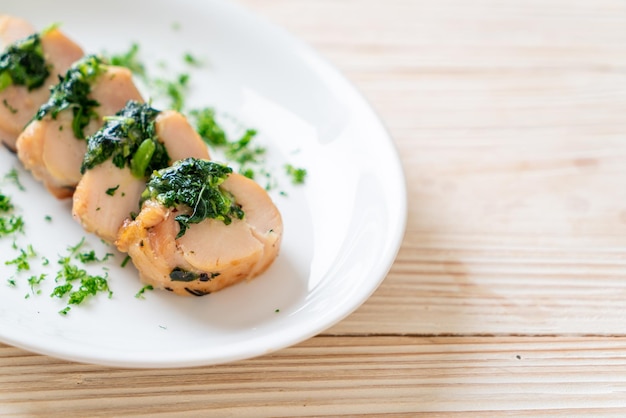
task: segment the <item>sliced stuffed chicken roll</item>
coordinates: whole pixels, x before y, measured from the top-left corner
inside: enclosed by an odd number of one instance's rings
[[[186,159],[153,174],[142,196],[143,201],[141,210],[134,220],[128,219],[120,230],[116,244],[119,250],[128,253],[139,272],[142,281],[157,288],[169,290],[181,295],[205,295],[246,279],[252,279],[267,269],[278,255],[283,229],[281,215],[266,191],[253,181],[232,171],[229,167],[208,160]]]
[[[131,101],[114,116],[106,118],[104,127],[88,139],[87,151],[84,157],[81,170],[83,175],[73,196],[73,216],[89,232],[93,232],[105,241],[114,242],[120,227],[131,214],[138,211],[141,195],[146,186],[146,182],[153,171],[169,166],[174,161],[188,157],[209,158],[208,149],[199,136],[184,116],[174,111],[159,111],[146,104]]]
[[[14,152],[17,138],[27,124],[50,95],[50,87],[58,82],[58,76],[65,73],[74,61],[83,55],[82,49],[57,29],[53,27],[36,34],[33,26],[21,19],[1,14],[0,19],[0,36],[5,50],[0,57],[0,141]]]
[[[125,68],[107,65],[98,56],[90,55],[76,62],[56,86],[51,91],[50,98],[37,112],[35,117],[18,138],[17,145],[18,156],[26,168],[30,170],[37,179],[43,182],[50,192],[59,198],[70,197],[81,177],[80,169],[87,147],[85,138],[94,133],[102,126],[104,116],[113,115],[123,107],[128,100],[143,100],[132,79],[131,72]]]

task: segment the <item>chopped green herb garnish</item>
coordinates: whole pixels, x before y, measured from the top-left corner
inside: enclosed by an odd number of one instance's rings
[[[122,262],[120,266],[120,267],[125,268],[128,263],[131,259],[131,257],[127,255]]]
[[[82,279],[78,290],[70,292],[68,304],[75,304],[77,305],[81,303],[90,296],[95,296],[99,292],[107,292],[110,299],[112,297],[112,293],[108,287],[107,276],[92,276],[90,275],[83,279]]]
[[[7,99],[3,99],[3,105],[8,109],[10,113],[14,114],[18,113],[18,110],[12,106],[8,103]]]
[[[46,274],[41,274],[38,276],[34,275],[28,278],[28,283],[30,287],[33,294],[39,294],[41,293],[41,289],[39,289],[35,290],[35,287],[39,286],[42,281],[44,281],[47,276]]]
[[[25,188],[20,181],[19,177],[19,173],[17,169],[13,168],[6,175],[5,173],[4,179],[8,180],[17,186],[20,191],[25,191],[26,189]]]
[[[120,54],[110,56],[109,60],[112,65],[125,67],[129,69],[131,72],[144,79],[146,78],[146,71],[145,67],[138,58],[139,50],[139,46],[137,43],[133,43],[130,48],[128,52]]]
[[[183,57],[183,58],[185,62],[186,63],[193,66],[200,66],[201,64],[201,62],[190,53],[185,53]]]
[[[72,263],[72,257],[76,258],[82,262],[86,262],[94,260],[98,261],[94,253],[90,252],[81,254],[77,254],[78,250],[84,245],[84,237],[77,245],[68,247],[69,255],[59,258],[58,262],[62,268],[58,271],[55,281],[60,284],[54,288],[50,296],[62,298],[67,296],[68,300],[68,306],[59,313],[66,315],[70,309],[69,305],[77,305],[83,302],[87,298],[96,296],[100,292],[107,292],[110,299],[112,292],[109,288],[107,280],[108,275],[103,276],[91,275],[85,270]],[[77,290],[74,286],[78,286]]]
[[[230,141],[227,136],[223,128],[217,123],[215,111],[211,108],[205,108],[201,109],[195,109],[190,112],[191,117],[194,119],[197,131],[201,138],[210,146],[224,151],[226,158],[238,164],[240,173],[249,178],[254,179],[259,166],[265,162],[266,148],[260,146],[252,145],[252,141],[257,136],[257,131],[252,129],[245,130],[243,135],[238,140]]]
[[[74,286],[70,283],[65,283],[65,284],[57,286],[54,288],[52,293],[50,296],[58,297],[60,298],[64,296],[70,292]]]
[[[146,104],[133,101],[129,101],[126,106],[114,116],[106,117],[104,126],[88,139],[88,147],[81,168],[82,173],[110,159],[116,167],[121,168],[128,166],[135,177],[145,179],[155,170],[168,166],[170,159],[164,144],[158,140],[154,121],[160,112]]]
[[[189,88],[188,81],[189,83],[189,74],[180,74],[176,79],[172,81],[164,79],[158,79],[154,80],[154,84],[158,91],[164,96],[168,97],[170,100],[170,108],[177,111],[181,111],[184,106],[184,100]]]
[[[143,286],[135,295],[135,298],[141,299],[145,299],[144,293],[147,291],[151,291],[155,288],[153,286],[148,284],[148,285]]]
[[[19,232],[22,233],[24,232],[24,222],[22,216],[13,215],[6,217],[0,217],[0,237],[8,235]]]
[[[94,55],[88,55],[73,64],[64,77],[60,77],[60,82],[51,89],[51,93],[48,102],[41,106],[34,119],[41,120],[48,114],[55,120],[60,111],[71,109],[73,113],[72,127],[74,135],[77,139],[85,139],[84,129],[92,119],[96,119],[99,117],[97,113],[94,109],[99,106],[98,102],[90,98],[91,86],[98,76],[106,71],[106,65],[101,57]]]
[[[50,215],[46,215],[44,218],[47,222],[51,222],[52,221],[52,217]]]
[[[249,163],[257,163],[262,160],[262,156],[265,154],[266,150],[264,147],[256,146],[251,146],[250,143],[257,134],[256,130],[247,129],[239,140],[229,143],[229,145],[226,149],[226,157],[240,164],[242,167]]]
[[[0,211],[1,213],[5,213],[9,212],[14,209],[14,207],[11,201],[10,197],[2,194],[0,194]]]
[[[243,170],[239,173],[250,179],[254,179],[256,175],[255,171],[254,170],[250,168],[247,168]]]
[[[99,261],[96,255],[94,250],[89,251],[91,252],[79,253],[74,257],[83,263],[86,263]]]
[[[16,287],[16,283],[15,279],[7,279],[7,284],[12,287]]]
[[[15,258],[11,260],[6,261],[4,265],[15,265],[17,272],[27,271],[30,270],[30,265],[29,260],[37,255],[32,246],[33,245],[28,245],[26,249],[20,249],[20,254]]]
[[[293,184],[303,184],[305,181],[307,173],[307,169],[293,167],[291,164],[286,164],[284,167],[287,175],[290,176]]]
[[[269,191],[273,189],[278,186],[278,182],[274,176],[263,168],[259,170],[259,174],[263,175],[266,179],[265,190]]]
[[[83,263],[104,262],[114,255],[115,254],[109,253],[105,254],[105,256],[101,259],[99,259],[96,255],[94,250],[91,250],[91,251],[83,253],[79,253],[75,256],[75,260],[76,259]]]
[[[175,162],[171,167],[159,170],[153,173],[142,196],[142,204],[145,200],[153,199],[166,207],[172,208],[181,205],[187,207],[187,213],[182,213],[175,218],[180,228],[177,238],[182,237],[191,223],[198,223],[208,218],[220,220],[229,225],[232,221],[232,217],[239,219],[244,218],[244,213],[231,194],[219,187],[232,171],[230,167],[211,161],[189,158]]]
[[[85,237],[83,237],[76,245],[72,246],[70,246],[67,248],[71,256],[72,255],[74,254],[84,245],[85,241]]]
[[[241,137],[236,140],[230,140],[224,130],[217,121],[215,110],[211,108],[193,109],[190,114],[195,123],[197,132],[207,145],[213,148],[222,150],[226,158],[239,166],[239,173],[251,179],[255,179],[260,174],[266,176],[268,181],[265,189],[270,190],[276,186],[276,182],[267,170],[262,167],[265,162],[266,148],[255,144],[253,142],[257,135],[257,131],[253,129],[246,129]]]
[[[203,140],[210,146],[217,147],[226,146],[229,142],[225,132],[217,122],[215,117],[217,117],[213,108],[204,108],[202,109],[195,109],[190,112],[190,115],[195,119],[196,129]]]
[[[25,86],[28,90],[32,90],[41,87],[50,74],[50,65],[45,61],[41,40],[41,34],[35,33],[10,45],[0,57],[0,92],[12,85],[17,85]]]
[[[105,193],[110,196],[114,196],[114,195],[118,188],[119,190],[120,185],[117,185],[117,186],[110,188],[107,189]]]
[[[42,266],[46,266],[50,263],[48,258],[44,257],[42,257]]]

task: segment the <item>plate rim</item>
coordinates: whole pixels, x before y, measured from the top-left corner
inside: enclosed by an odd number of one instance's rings
[[[395,227],[386,234],[385,261],[378,266],[378,271],[373,275],[369,287],[357,298],[326,315],[331,317],[313,321],[314,326],[296,336],[286,333],[273,336],[276,344],[261,344],[248,349],[217,358],[201,354],[207,350],[194,350],[185,354],[194,353],[193,357],[172,360],[153,358],[148,353],[136,352],[133,356],[107,358],[76,353],[57,349],[62,345],[57,344],[53,347],[43,347],[28,338],[19,340],[3,334],[0,328],[0,342],[32,352],[69,361],[113,367],[134,368],[168,368],[191,367],[221,364],[253,358],[274,352],[310,339],[337,324],[354,312],[367,301],[385,280],[395,261],[402,245],[406,233],[408,210],[406,177],[399,154],[398,147],[381,117],[377,114],[369,101],[343,73],[312,47],[283,28],[273,23],[266,18],[240,5],[224,0],[213,0],[201,5],[209,11],[214,3],[231,9],[227,12],[253,21],[265,31],[271,31],[273,36],[278,36],[295,47],[289,52],[300,55],[310,65],[314,72],[326,85],[328,77],[334,77],[351,96],[350,105],[356,103],[363,107],[359,112],[366,112],[379,127],[383,137],[376,139],[386,146],[394,162],[394,180],[398,191],[393,208],[393,217],[396,221],[388,226]],[[136,359],[137,355],[141,356],[142,360]],[[64,345],[72,342],[67,340]]]

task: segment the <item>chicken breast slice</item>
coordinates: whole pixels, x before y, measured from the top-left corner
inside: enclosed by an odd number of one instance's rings
[[[250,273],[251,276],[255,276],[265,271],[272,263],[277,256],[283,232],[283,225],[280,213],[265,190],[252,180],[234,172],[223,184],[223,188],[237,198],[237,202],[241,205],[244,211],[246,220],[255,238],[263,244],[264,248],[263,254],[256,266]]]
[[[160,112],[156,119],[156,130],[159,140],[164,143],[171,161],[169,163],[190,157],[201,159],[209,159],[209,155],[207,146],[185,116],[176,111],[170,110]]]
[[[73,217],[81,223],[87,232],[94,233],[107,242],[114,242],[121,224],[133,212],[139,212],[139,200],[142,192],[145,188],[145,181],[139,180],[133,176],[129,168],[125,167],[121,169],[115,166],[110,159],[87,171],[79,183],[74,194],[72,210]]]
[[[80,168],[87,148],[86,141],[75,137],[72,127],[73,113],[71,109],[60,111],[55,120],[48,114],[41,120],[33,120],[18,138],[16,145],[19,158],[27,169],[33,173],[34,177],[43,182],[47,189],[58,198],[67,198],[72,196],[74,190],[81,178]],[[95,110],[99,117],[91,120],[84,130],[86,136],[93,134],[103,125],[102,117],[113,115],[126,104],[128,100],[143,100],[133,81],[131,72],[127,68],[112,66],[107,66],[105,71],[94,82],[91,86],[90,97],[99,103]]]
[[[128,167],[118,168],[108,159],[103,163],[85,172],[74,193],[72,213],[74,218],[83,226],[86,231],[91,232],[108,242],[113,243],[123,222],[130,217],[131,212],[138,213],[141,194],[146,186],[146,180],[135,177]],[[155,127],[158,139],[164,144],[170,158],[170,162],[189,157],[208,159],[209,155],[207,147],[199,136],[183,115],[175,111],[163,111],[155,118]],[[108,194],[105,192],[119,186],[120,188]]]
[[[244,280],[250,280],[265,271],[278,255],[283,232],[282,217],[266,191],[253,181],[233,172],[223,184],[223,188],[233,194],[245,214],[243,219],[233,219],[229,226],[217,219],[206,219],[197,224],[191,224],[183,236],[175,238],[181,229],[174,218],[181,212],[175,208],[166,208],[154,200],[145,201],[141,211],[135,220],[127,220],[120,230],[116,244],[119,250],[128,253],[138,270],[142,281],[159,289],[165,289],[180,295],[193,295],[200,296],[214,292]]]
[[[36,32],[36,28],[26,20],[16,17],[8,15],[0,15],[0,48],[4,49],[10,44],[28,36],[31,34]]]
[[[79,59],[83,54],[83,50],[75,43],[68,38],[58,29],[52,29],[44,33],[41,38],[45,61],[51,65],[50,74],[42,86],[29,91],[27,87],[19,85],[10,85],[0,92],[0,140],[10,149],[15,151],[17,138],[42,104],[46,102],[50,94],[49,87],[57,83],[59,75],[63,74],[68,70],[72,63]],[[4,40],[15,42],[18,35],[21,39],[35,32],[30,24],[20,19],[4,15],[0,19],[0,37]]]

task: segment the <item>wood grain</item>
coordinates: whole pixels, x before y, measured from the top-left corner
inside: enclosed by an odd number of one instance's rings
[[[375,415],[420,416],[624,416],[626,409],[626,104],[626,3],[622,0],[440,0],[241,0],[237,1],[298,36],[339,68],[363,93],[384,120],[398,148],[407,177],[409,209],[406,234],[396,262],[379,290],[355,313],[318,337],[271,355],[223,366],[166,370],[126,370],[71,363],[0,345],[0,415],[31,416],[306,416]]]
[[[400,151],[409,185],[409,217],[406,237],[396,264],[378,292],[357,312],[330,331],[334,333],[517,334],[623,334],[626,264],[626,147],[626,65],[626,5],[622,2],[457,2],[396,2],[382,9],[376,1],[359,2],[359,9],[331,16],[349,16],[342,24],[332,26],[333,17],[318,21],[321,16],[301,10],[299,2],[268,1],[255,8],[272,12],[272,17],[313,44],[357,84],[385,119]],[[349,7],[345,1],[335,8]]]
[[[540,412],[566,416],[594,408],[595,413],[615,411],[626,406],[626,338],[453,338],[393,337],[319,337],[272,355],[228,365],[180,370],[141,370],[112,369],[71,363],[40,356],[30,356],[10,347],[0,347],[0,402],[4,413],[42,415],[57,411],[67,417],[104,415],[155,416],[176,413],[183,416],[192,416],[209,411],[217,416],[264,416],[375,415],[383,413],[409,414],[435,412],[482,412],[487,416],[523,413],[535,416]]]

